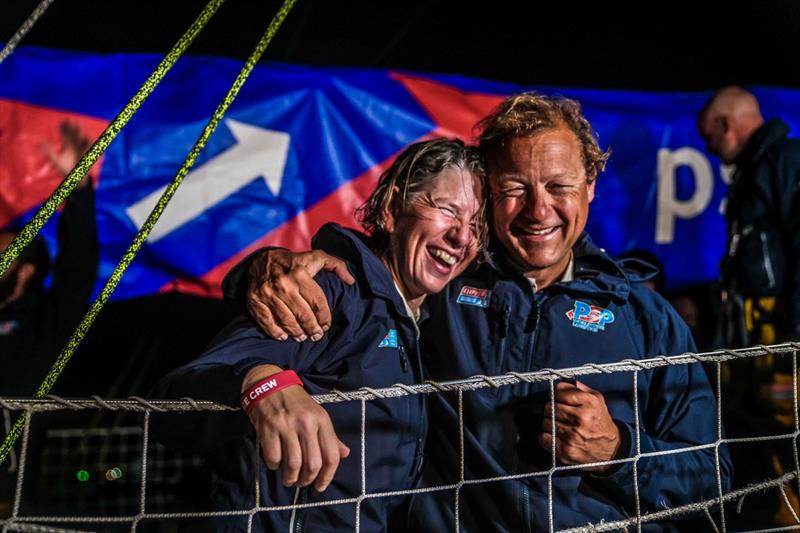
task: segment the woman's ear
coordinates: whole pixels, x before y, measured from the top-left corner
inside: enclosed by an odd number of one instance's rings
[[[393,233],[397,224],[397,220],[402,209],[402,200],[400,190],[396,185],[393,186],[390,200],[384,208],[382,212],[383,229],[388,234]]]

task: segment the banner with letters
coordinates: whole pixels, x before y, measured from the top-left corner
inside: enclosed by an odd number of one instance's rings
[[[592,238],[614,255],[636,248],[654,251],[664,262],[669,288],[714,281],[724,246],[724,223],[718,209],[725,192],[725,173],[717,159],[705,152],[695,127],[696,115],[709,93],[660,93],[519,86],[456,76],[387,71],[266,64],[257,67],[118,287],[117,299],[173,290],[218,297],[220,280],[231,266],[255,248],[270,244],[305,250],[317,228],[329,220],[354,226],[353,213],[373,188],[379,175],[406,144],[436,135],[474,139],[474,125],[507,94],[529,89],[580,99],[603,145],[613,151],[607,170],[599,179],[588,225]],[[158,64],[160,57],[149,53],[104,55],[22,47],[0,66],[0,226],[24,223],[61,179],[43,154],[42,145],[59,146],[59,124],[69,120],[94,140]],[[189,56],[181,59],[95,166],[102,261],[99,281],[105,280],[169,182],[242,65],[234,59]],[[754,88],[766,117],[781,116],[796,132],[800,122],[800,90]],[[55,222],[47,224],[44,232],[55,254]]]

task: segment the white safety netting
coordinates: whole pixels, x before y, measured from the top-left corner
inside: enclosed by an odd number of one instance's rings
[[[785,343],[776,345],[659,357],[637,360],[630,359],[608,364],[587,364],[579,367],[521,373],[512,372],[497,376],[475,376],[463,380],[402,385],[378,389],[366,387],[350,392],[335,391],[313,397],[321,404],[350,401],[360,402],[361,424],[359,459],[360,465],[361,492],[350,498],[285,506],[260,507],[260,472],[254,472],[255,486],[251,507],[231,511],[209,512],[157,512],[148,499],[148,476],[152,467],[148,452],[154,445],[150,440],[151,413],[239,410],[229,406],[190,399],[170,401],[151,401],[137,397],[124,400],[107,400],[97,397],[69,400],[53,396],[42,399],[20,399],[0,398],[0,407],[10,413],[21,412],[25,419],[25,429],[18,457],[12,457],[17,471],[16,491],[10,518],[0,520],[0,531],[54,532],[100,530],[111,525],[130,527],[130,531],[136,531],[144,521],[152,521],[222,517],[246,517],[249,531],[256,514],[332,505],[355,504],[355,530],[360,531],[360,505],[365,499],[390,497],[447,490],[452,495],[455,511],[454,531],[459,532],[459,494],[462,488],[471,485],[539,476],[548,479],[548,507],[537,512],[547,513],[550,532],[554,531],[553,478],[559,472],[632,462],[633,485],[635,489],[635,513],[627,519],[614,522],[601,521],[566,530],[573,533],[632,529],[640,531],[644,524],[676,518],[687,513],[705,513],[708,531],[728,531],[725,512],[727,502],[740,502],[749,494],[770,490],[780,493],[797,525],[757,531],[780,531],[800,528],[800,518],[785,490],[792,483],[800,490],[797,438],[800,434],[800,422],[798,418],[797,361],[800,343]],[[551,466],[543,471],[480,479],[465,479],[463,395],[480,389],[503,387],[523,383],[549,382],[551,406],[557,381],[595,374],[630,373],[635,425],[633,448],[635,452],[631,457],[583,465],[564,465],[557,461],[553,444]],[[23,482],[28,459],[32,419],[45,413],[91,410],[144,413],[141,431],[134,432],[141,443],[135,512],[85,515],[25,514],[20,506],[26,496]],[[375,493],[366,490],[365,441],[367,432],[366,401],[418,394],[437,394],[445,392],[457,393],[459,438],[459,476],[456,482],[439,486]],[[716,369],[712,376],[717,401],[716,438],[713,442],[656,452],[642,452],[639,440],[641,431],[637,390],[640,372],[665,366],[703,364]],[[792,399],[794,414],[793,429],[787,433],[728,438],[723,435],[722,410],[724,392],[721,379],[723,363],[735,360],[770,355],[792,359]],[[717,492],[716,498],[653,512],[642,512],[638,489],[639,463],[642,459],[660,455],[690,453],[701,450],[714,450]],[[747,487],[728,492],[724,492],[720,463],[720,446],[750,443],[767,446],[778,441],[791,444],[794,463],[781,475]]]

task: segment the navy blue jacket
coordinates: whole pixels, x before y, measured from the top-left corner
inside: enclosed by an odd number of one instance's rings
[[[355,234],[329,223],[315,237],[314,246],[345,259],[358,282],[349,287],[334,275],[323,271],[316,278],[326,294],[332,313],[332,327],[320,342],[278,342],[267,337],[244,315],[231,323],[200,358],[171,373],[161,381],[154,396],[174,398],[186,396],[237,405],[243,375],[256,364],[271,363],[297,372],[309,394],[325,393],[335,389],[345,391],[367,386],[378,388],[400,383],[413,384],[421,378],[417,333],[386,267]],[[260,459],[255,459],[254,432],[244,412],[213,415],[194,415],[197,425],[162,415],[153,417],[153,432],[158,439],[173,447],[210,452],[214,464],[215,484],[213,499],[214,510],[250,509],[253,505],[255,468],[261,472],[261,506],[308,503],[355,497],[361,494],[360,452],[361,402],[350,401],[325,405],[339,438],[352,449],[350,457],[342,461],[330,486],[321,494],[312,489],[283,488],[278,475],[267,470]],[[426,427],[425,398],[418,395],[366,402],[366,493],[374,493],[413,488],[419,478]],[[262,513],[255,516],[255,531],[354,531],[356,506],[354,502],[304,510]],[[402,506],[403,498],[364,498],[360,508],[361,531],[386,531],[388,517]],[[245,530],[245,519],[225,517],[210,525],[216,532]]]
[[[688,328],[665,300],[638,282],[584,235],[574,247],[574,281],[553,284],[535,293],[526,278],[499,264],[485,263],[451,283],[445,291],[426,300],[430,318],[421,328],[427,378],[442,381],[482,374],[488,375],[562,368],[694,351],[695,347]],[[538,445],[544,403],[549,400],[549,384],[523,384],[463,393],[465,480],[547,471],[552,465],[551,455]],[[641,453],[712,443],[717,439],[716,402],[701,364],[689,364],[638,372],[638,390]],[[463,531],[548,531],[548,479],[546,473],[532,478],[463,485],[460,490],[460,521]],[[633,466],[628,462],[611,473],[595,475],[574,470],[557,473],[553,479],[553,514],[555,530],[635,516]],[[714,447],[700,451],[640,459],[638,463],[638,485],[642,512],[662,509],[717,496]],[[459,432],[456,394],[443,394],[430,397],[430,430],[423,479],[429,486],[459,482]],[[588,375],[579,380],[603,393],[611,415],[622,431],[624,457],[635,455],[633,373]],[[454,489],[415,496],[411,507],[412,531],[453,531]],[[719,449],[723,489],[728,490],[731,469],[727,450]],[[645,531],[671,530],[670,524],[644,526]]]

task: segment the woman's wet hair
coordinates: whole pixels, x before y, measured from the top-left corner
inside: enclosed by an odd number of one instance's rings
[[[460,169],[467,171],[478,179],[482,190],[486,191],[486,173],[484,161],[477,147],[465,145],[461,140],[442,138],[418,142],[407,147],[380,177],[376,188],[364,204],[357,209],[356,216],[366,231],[372,235],[376,252],[383,252],[388,248],[389,236],[384,224],[384,213],[393,208],[401,212],[419,195],[431,190],[437,176],[448,168]],[[479,247],[483,246],[488,236],[488,231],[485,202],[482,202],[480,209],[476,216],[477,237]]]

